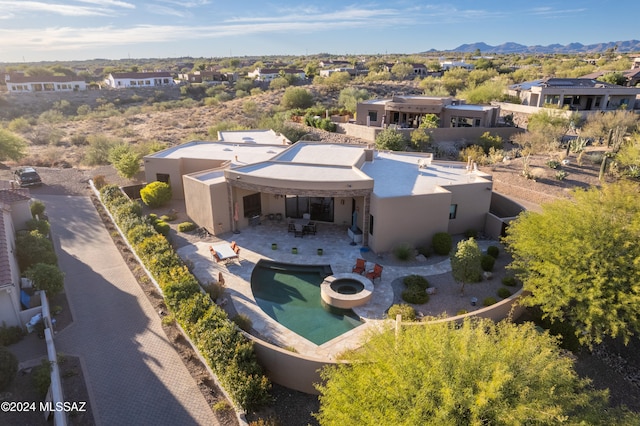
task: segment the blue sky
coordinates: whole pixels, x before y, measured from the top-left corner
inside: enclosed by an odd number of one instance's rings
[[[320,2],[253,0],[150,0],[0,0],[0,62],[18,62],[27,61],[140,58],[253,56],[286,54],[301,55],[324,52],[337,55],[354,54],[415,53],[431,49],[448,50],[463,44],[483,41],[491,45],[514,42],[526,45],[579,42],[584,44],[635,39],[640,37],[636,21],[640,15],[640,1],[629,1],[614,8],[600,0],[571,1],[567,0],[526,2],[517,0],[459,1],[387,1],[351,2],[340,0],[325,0]]]

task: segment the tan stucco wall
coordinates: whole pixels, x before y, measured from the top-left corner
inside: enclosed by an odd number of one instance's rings
[[[478,182],[461,185],[442,186],[451,192],[451,197],[450,204],[458,204],[456,218],[448,221],[449,223],[447,231],[451,234],[459,234],[471,229],[478,231],[483,231],[487,213],[491,204],[492,182],[482,179]]]
[[[172,199],[185,199],[182,176],[190,173],[222,167],[226,162],[221,160],[182,158],[167,158],[145,157],[144,161],[145,175],[145,180],[149,183],[157,180],[157,174],[168,174],[170,177],[170,182],[172,189]]]
[[[450,206],[451,194],[445,191],[437,193],[417,196],[382,198],[372,195],[371,200],[371,213],[374,218],[374,224],[373,235],[369,234],[369,245],[375,253],[388,252],[401,243],[408,243],[416,247],[424,245],[430,245],[432,236],[437,232],[446,232],[448,227],[448,214]]]
[[[195,223],[199,226],[205,227],[209,232],[213,232],[213,221],[211,197],[211,191],[209,185],[189,176],[183,176],[183,183],[184,191],[187,196],[185,198],[185,207],[187,216]]]
[[[15,202],[11,204],[11,214],[12,220],[15,230],[21,230],[26,229],[26,222],[33,218],[30,209],[30,201],[28,200],[21,201]]]

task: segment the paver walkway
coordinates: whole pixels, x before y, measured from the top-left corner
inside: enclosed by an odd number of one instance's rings
[[[65,273],[65,285],[74,323],[56,335],[55,342],[58,352],[81,357],[96,422],[100,425],[212,425],[219,424],[190,374],[164,334],[160,320],[114,245],[89,198],[78,196],[40,196],[51,222],[60,267]]]

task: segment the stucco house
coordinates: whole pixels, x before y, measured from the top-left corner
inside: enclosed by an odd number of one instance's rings
[[[270,81],[279,77],[283,74],[286,75],[291,75],[297,78],[302,80],[306,78],[306,75],[304,71],[299,69],[286,69],[257,68],[253,71],[248,73],[247,76],[258,81]]]
[[[20,272],[17,259],[15,237],[16,230],[25,229],[26,220],[31,219],[30,206],[30,199],[28,190],[20,189],[13,190],[3,189],[0,192],[0,323],[9,326],[22,325],[21,316],[20,294],[21,290]]]
[[[600,111],[613,110],[624,107],[631,110],[640,108],[640,104],[635,99],[640,93],[640,87],[630,87],[620,86],[592,79],[582,78],[546,78],[539,80],[529,81],[509,86],[507,94],[520,98],[524,106],[541,108],[547,106],[562,108],[566,107],[574,111]]]
[[[283,219],[308,217],[315,222],[344,227],[345,236],[349,231],[353,240],[379,253],[391,250],[399,244],[428,245],[436,232],[461,233],[469,229],[484,230],[491,202],[492,181],[490,176],[465,163],[433,161],[430,154],[377,151],[367,146],[299,141],[292,145],[195,141],[145,156],[146,181],[165,180],[171,183],[175,197],[184,198],[187,215],[214,235],[241,230],[257,224],[266,216],[279,217]]]
[[[176,85],[170,72],[125,72],[123,73],[110,73],[104,81],[105,85],[113,89],[130,88],[139,88],[152,87],[171,86]]]
[[[495,127],[499,116],[499,107],[495,106],[475,105],[466,104],[462,101],[449,97],[413,96],[393,96],[392,98],[367,100],[357,104],[356,120],[355,124],[360,125],[379,127],[395,126],[399,128],[416,128],[420,126],[420,121],[425,114],[434,114],[439,117],[440,128],[463,127]]]
[[[84,79],[78,77],[64,76],[49,76],[45,77],[35,76],[36,77],[27,76],[21,73],[12,73],[4,75],[8,93],[27,93],[50,92],[61,92],[82,91],[87,90],[87,85]]]

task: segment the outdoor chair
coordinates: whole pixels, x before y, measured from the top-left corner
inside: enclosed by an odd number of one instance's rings
[[[316,223],[314,222],[309,222],[308,224],[303,227],[303,231],[307,234],[311,234],[315,235],[316,233]]]
[[[300,224],[294,224],[294,237],[299,237],[303,238],[304,234],[304,229],[302,225]]]
[[[289,222],[288,225],[288,232],[295,232],[295,223],[291,222]]]
[[[237,245],[236,241],[232,241],[231,243],[231,247],[235,252]]]
[[[375,279],[381,279],[381,275],[383,270],[382,266],[376,263],[373,270],[368,272],[367,271],[366,277],[372,281],[373,282],[375,282]]]
[[[355,273],[362,274],[365,272],[366,268],[366,260],[359,257],[356,261],[356,265],[353,267],[352,272]]]
[[[236,245],[235,247],[232,247],[237,256],[238,260],[240,260],[240,247]]]

